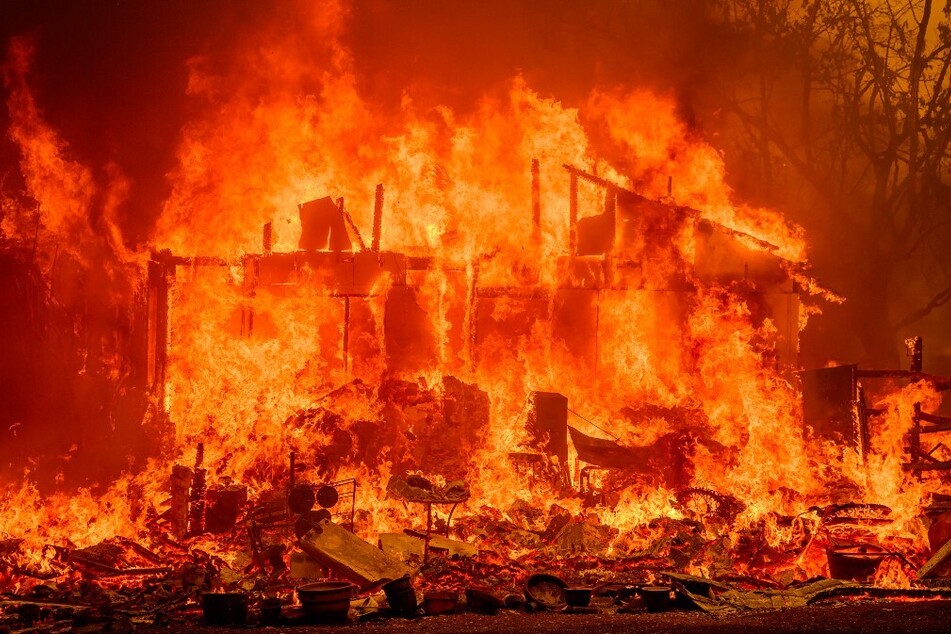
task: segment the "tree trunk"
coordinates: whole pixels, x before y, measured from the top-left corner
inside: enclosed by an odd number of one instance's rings
[[[886,260],[877,254],[870,253],[871,258],[864,270],[857,270],[856,274],[860,284],[847,302],[851,324],[863,347],[864,353],[863,358],[858,360],[860,364],[882,368],[897,368],[901,366],[900,347],[896,330],[889,316],[889,284],[892,268]]]

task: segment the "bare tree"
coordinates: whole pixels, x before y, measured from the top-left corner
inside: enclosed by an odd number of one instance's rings
[[[854,325],[871,358],[894,358],[900,331],[951,300],[951,261],[945,245],[951,220],[948,160],[951,156],[951,2],[937,10],[931,0],[805,0],[731,0],[722,4],[729,27],[752,43],[751,74],[733,84],[725,98],[729,111],[747,132],[761,160],[761,179],[767,188],[773,185],[772,165],[779,160],[792,167],[862,245],[849,264],[863,291],[850,302]],[[911,304],[907,275],[914,275],[930,288],[931,299]]]

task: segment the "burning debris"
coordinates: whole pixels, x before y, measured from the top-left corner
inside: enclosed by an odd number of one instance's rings
[[[289,317],[282,306],[309,297],[301,306],[344,305],[318,322],[317,333],[333,322],[342,338],[338,352],[307,360],[288,387],[303,394],[317,385],[311,363],[338,360],[320,371],[346,379],[293,411],[271,439],[268,428],[248,427],[250,447],[231,444],[218,431],[222,421],[212,412],[185,436],[199,438],[191,465],[175,464],[168,470],[164,510],[148,509],[146,531],[136,540],[116,536],[91,546],[55,545],[29,553],[22,539],[5,541],[0,561],[18,593],[7,605],[8,623],[164,623],[172,619],[218,624],[328,622],[455,612],[554,611],[577,614],[698,609],[711,613],[805,605],[830,597],[874,596],[935,597],[951,593],[924,582],[944,572],[951,535],[935,530],[930,554],[906,528],[910,510],[863,502],[808,503],[821,495],[787,486],[751,499],[757,487],[716,488],[697,484],[741,466],[757,429],[748,427],[745,443],[724,432],[724,400],[685,394],[670,402],[624,398],[609,406],[609,420],[599,419],[583,383],[568,382],[563,392],[531,390],[518,411],[507,397],[526,377],[498,375],[507,345],[529,354],[522,331],[549,333],[542,355],[552,361],[562,347],[572,350],[577,364],[610,384],[626,376],[609,357],[635,333],[609,317],[615,305],[644,310],[643,297],[660,304],[650,326],[666,334],[641,350],[663,366],[702,368],[711,332],[692,320],[720,318],[736,301],[758,319],[778,322],[799,300],[781,259],[761,247],[723,242],[738,237],[684,209],[647,201],[609,182],[570,167],[571,195],[585,179],[609,192],[600,223],[578,224],[579,244],[602,245],[604,253],[573,256],[556,267],[564,277],[552,291],[536,285],[482,286],[492,260],[456,272],[435,260],[368,250],[341,206],[326,198],[301,206],[301,251],[244,257],[242,281],[214,274],[229,262],[159,253],[150,264],[150,327],[148,369],[165,418],[176,418],[186,376],[197,377],[199,359],[178,350],[188,343],[189,301],[230,287],[240,319],[219,324],[230,343],[281,341],[276,323]],[[945,468],[921,443],[922,434],[944,431],[945,418],[925,411],[951,382],[921,373],[919,340],[910,371],[870,371],[851,366],[802,372],[804,426],[798,440],[865,462],[892,456],[875,427],[875,418],[909,414],[909,473]],[[416,363],[419,371],[448,351],[433,347],[428,278],[460,289],[439,299],[449,346],[469,382],[447,374],[411,380],[378,368]],[[778,349],[795,350],[795,320],[755,335],[779,370],[760,365],[741,393],[786,399],[780,376],[795,380]],[[692,230],[698,266],[692,273],[672,245],[655,244],[641,235],[645,225],[665,237]],[[866,406],[864,381],[909,381],[874,408]],[[862,482],[848,480],[844,461],[836,477],[854,487],[831,499],[863,494]],[[273,448],[290,449],[289,469],[274,469]],[[511,439],[501,445],[485,444],[502,431]],[[717,310],[704,315],[703,301],[712,301]],[[203,289],[206,268],[213,285]]]
[[[104,415],[93,446],[104,447],[121,435],[148,437],[150,445],[116,481],[94,488],[46,493],[17,481],[5,486],[0,561],[0,628],[126,630],[145,625],[338,623],[469,611],[614,615],[680,609],[719,614],[859,597],[942,598],[951,594],[951,496],[944,493],[951,451],[942,439],[951,429],[941,398],[951,381],[923,372],[922,338],[908,340],[909,370],[881,370],[849,365],[800,370],[798,333],[828,294],[810,278],[801,234],[772,211],[734,206],[718,155],[677,122],[675,105],[649,95],[593,95],[590,105],[619,146],[633,148],[628,109],[667,121],[648,135],[625,171],[595,158],[577,111],[540,97],[518,79],[500,110],[435,122],[413,115],[395,132],[373,121],[348,79],[335,82],[335,102],[262,100],[251,111],[224,102],[222,126],[193,127],[148,254],[117,253],[105,278],[130,279],[129,318],[114,333],[97,321],[90,339],[122,361],[83,369],[91,400],[126,381],[104,400],[138,413],[134,434]],[[85,189],[92,176],[70,161],[33,106],[11,113],[22,144],[70,174],[73,188],[32,187],[44,210]],[[7,83],[20,104],[33,105],[25,73],[29,55],[16,48]],[[275,121],[293,133],[279,152],[255,154],[272,130],[248,119]],[[36,219],[28,267],[40,271],[36,246],[42,223]],[[216,93],[195,63],[194,91]],[[75,206],[65,206],[64,235],[78,222]],[[221,156],[217,181],[206,174],[209,155]],[[65,242],[80,271],[81,243]],[[253,150],[221,141],[253,137]],[[108,247],[90,231],[82,244]]]

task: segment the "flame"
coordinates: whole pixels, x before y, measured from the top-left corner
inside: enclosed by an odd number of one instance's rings
[[[860,499],[889,505],[896,521],[879,535],[883,541],[900,537],[924,544],[917,510],[931,488],[903,472],[901,448],[915,401],[936,408],[939,395],[922,383],[885,396],[886,422],[873,430],[874,448],[867,461],[805,439],[797,390],[776,356],[780,325],[761,316],[747,285],[704,279],[696,270],[695,226],[701,218],[743,235],[747,249],[779,255],[788,265],[805,263],[805,237],[777,212],[738,204],[726,182],[723,159],[679,120],[672,99],[641,90],[596,91],[578,108],[540,94],[521,76],[468,112],[422,107],[408,93],[395,117],[363,98],[350,52],[340,44],[346,8],[329,2],[292,36],[275,39],[267,29],[224,58],[194,58],[189,65],[189,94],[208,111],[183,129],[169,195],[156,226],[153,247],[184,257],[170,281],[167,383],[154,408],[172,426],[151,461],[106,488],[42,496],[31,486],[7,485],[0,531],[26,538],[37,553],[45,543],[91,545],[112,536],[144,537],[167,502],[166,482],[172,465],[193,463],[196,444],[203,443],[207,468],[247,485],[252,498],[281,494],[290,450],[304,457],[310,480],[357,479],[358,532],[367,537],[418,522],[419,514],[385,495],[390,474],[424,470],[428,459],[449,447],[474,496],[460,518],[487,508],[516,523],[516,502],[546,510],[554,502],[577,517],[587,509],[575,489],[519,471],[509,454],[528,445],[524,406],[532,391],[558,391],[569,398],[573,426],[631,447],[671,441],[685,461],[682,485],[725,492],[744,503],[727,537],[735,543],[756,526],[776,549],[803,538],[803,521],[780,522],[831,501],[833,485],[849,481]],[[368,238],[376,183],[387,188],[381,254],[369,254],[375,267],[397,252],[430,258],[426,268],[377,274],[364,294],[342,297],[314,261],[304,261],[281,283],[257,285],[255,265],[264,223],[274,226],[273,252],[294,255],[301,231],[296,205],[326,195],[339,198],[363,235]],[[664,231],[627,246],[642,259],[642,283],[585,286],[568,259],[569,178],[561,166],[573,165],[665,205]],[[66,144],[43,120],[26,80],[30,46],[19,40],[11,49],[6,69],[12,137],[23,152],[21,167],[48,232],[87,231],[96,188],[90,170],[69,158]],[[625,483],[616,503],[594,509],[599,522],[621,532],[612,548],[644,548],[662,533],[651,521],[685,516],[674,484],[655,477]],[[445,401],[455,397],[446,375],[486,393],[488,423],[472,431],[446,426]],[[115,219],[129,183],[115,170],[102,198],[105,239],[126,263],[146,258],[125,252]],[[389,314],[422,325],[414,335],[416,359],[393,358]],[[530,204],[532,160],[540,163],[541,238],[534,241]],[[595,215],[604,203],[602,190],[582,182],[578,195],[582,217]],[[602,160],[588,132],[601,126],[622,159],[616,167]],[[353,432],[357,444],[322,462],[321,456],[337,450],[337,431]],[[617,281],[633,274],[620,258],[604,265]],[[383,386],[414,393],[396,407]],[[321,254],[346,268],[359,254]],[[593,323],[572,323],[571,312],[577,306]],[[575,485],[579,476],[573,455],[565,465]],[[802,310],[797,305],[790,329],[797,333]],[[802,565],[812,574],[820,565],[811,559]],[[673,209],[697,209],[677,220]],[[669,286],[680,275],[687,292]],[[212,266],[190,256],[218,257]],[[356,432],[366,422],[376,431]]]

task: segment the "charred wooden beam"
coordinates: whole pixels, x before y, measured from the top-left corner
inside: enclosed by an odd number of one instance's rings
[[[937,391],[945,391],[951,389],[951,379],[921,372],[917,372],[905,370],[859,370],[855,373],[857,378],[903,378],[915,381],[923,381],[930,382]]]
[[[541,243],[542,236],[541,231],[541,213],[540,190],[540,169],[538,159],[532,159],[531,168],[531,193],[532,215],[532,240],[537,245]]]
[[[203,443],[199,443],[197,447],[193,481],[190,496],[190,503],[187,535],[197,535],[204,532],[205,512],[206,477],[206,470],[203,466],[203,456],[204,450]]]
[[[920,434],[920,403],[914,403],[914,419],[910,435],[909,446],[909,450],[912,460],[919,460],[921,457]]]
[[[578,210],[578,175],[569,169],[570,176],[569,191],[569,253],[573,255],[577,252],[577,232]]]
[[[152,261],[156,262],[167,267],[170,272],[174,274],[174,267],[179,266],[232,266],[235,262],[227,259],[215,256],[180,256],[174,255],[168,250],[164,250],[152,253]]]
[[[350,376],[350,354],[349,350],[351,311],[350,296],[344,296],[344,312],[342,345],[343,351],[344,372],[346,376]]]
[[[344,200],[341,196],[337,202],[340,213],[349,228],[353,233],[356,238],[361,251],[366,251],[367,249],[366,245],[359,230],[350,215],[346,210],[344,204]]]
[[[607,188],[619,191],[623,191],[631,195],[643,198],[639,195],[615,183],[570,165],[564,163],[563,167],[570,175],[576,179],[580,179],[599,187]]]
[[[266,255],[270,255],[272,251],[273,231],[273,226],[272,222],[264,223],[262,235],[262,252]]]
[[[951,424],[951,417],[942,416],[934,414],[923,412],[918,412],[918,418],[923,421],[930,423],[937,424]]]
[[[866,406],[866,399],[864,387],[855,381],[856,407],[858,415],[857,420],[862,460],[866,462],[870,447],[870,432],[868,423],[868,419],[870,414],[869,410]]]
[[[946,424],[922,426],[919,431],[923,434],[944,432],[951,431],[951,423],[946,423]]]
[[[174,536],[178,539],[182,539],[188,531],[189,505],[189,494],[192,486],[194,475],[193,470],[182,465],[175,465],[172,469],[170,484],[171,499],[168,514]]]
[[[167,359],[168,335],[168,303],[170,270],[168,265],[152,260],[148,265],[147,325],[147,386],[152,395],[161,397],[164,390]]]
[[[379,253],[380,247],[384,193],[384,189],[382,184],[378,184],[376,187],[374,203],[373,224],[371,250]]]
[[[920,460],[905,466],[906,470],[917,471],[951,471],[951,461],[932,461]]]
[[[467,361],[470,372],[475,366],[475,357],[477,346],[477,316],[479,295],[478,291],[479,261],[473,261],[468,281],[466,301],[465,326],[464,353],[464,357]]]
[[[936,568],[951,556],[951,539],[939,549],[934,554],[918,572],[917,577],[919,580],[924,579],[930,575],[934,570]]]
[[[923,365],[923,339],[919,336],[915,336],[905,340],[906,352],[911,359],[910,364],[910,371],[914,373],[921,373]]]

